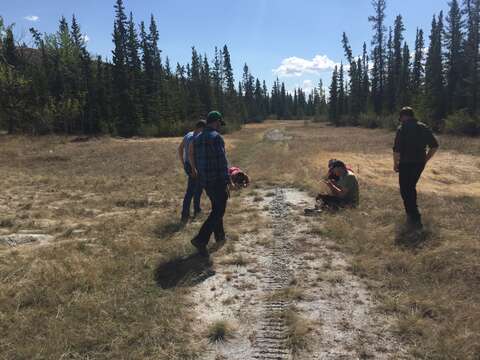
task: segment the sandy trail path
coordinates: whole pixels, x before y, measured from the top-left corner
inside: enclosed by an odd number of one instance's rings
[[[353,275],[347,258],[335,249],[334,245],[321,237],[322,217],[307,219],[300,215],[303,208],[313,202],[306,193],[293,189],[277,188],[261,191],[261,197],[247,199],[249,208],[259,210],[267,225],[258,235],[242,235],[230,253],[219,252],[213,256],[215,275],[193,287],[192,301],[196,311],[196,329],[207,332],[209,326],[218,322],[227,322],[233,333],[226,341],[214,343],[205,341],[205,360],[238,359],[399,359],[404,358],[402,347],[389,331],[391,320],[378,312],[371,292],[367,283]]]

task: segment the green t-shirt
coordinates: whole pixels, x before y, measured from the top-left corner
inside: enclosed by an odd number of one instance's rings
[[[347,189],[347,194],[343,199],[348,203],[354,206],[358,206],[359,202],[359,186],[356,177],[352,172],[348,172],[345,176],[341,177],[337,182],[337,185],[343,189]]]

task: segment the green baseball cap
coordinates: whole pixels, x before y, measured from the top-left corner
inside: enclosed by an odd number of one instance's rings
[[[222,124],[220,125],[225,125],[225,121],[223,119],[223,115],[218,111],[211,111],[207,116],[207,124],[217,121],[218,121]]]

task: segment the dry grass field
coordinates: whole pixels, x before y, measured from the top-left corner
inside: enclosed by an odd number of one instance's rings
[[[193,311],[188,287],[159,288],[155,280],[157,266],[194,252],[188,242],[199,224],[181,228],[178,221],[185,180],[175,152],[179,139],[92,139],[87,142],[74,142],[68,137],[44,137],[36,138],[0,136],[0,235],[35,232],[53,236],[51,242],[13,247],[0,244],[0,359],[194,359],[202,351],[197,332],[192,327]],[[480,139],[440,136],[441,149],[427,169],[419,186],[419,201],[427,229],[413,239],[403,228],[403,210],[391,161],[392,133],[382,130],[331,127],[303,122],[270,122],[251,126],[226,137],[231,162],[246,169],[258,188],[274,185],[291,185],[314,193],[321,190],[320,181],[329,158],[342,158],[360,174],[361,204],[359,209],[323,216],[326,226],[318,231],[333,240],[338,248],[352,257],[351,272],[380,284],[374,292],[381,305],[379,310],[396,317],[394,332],[409,348],[411,358],[430,359],[479,359],[480,352]],[[226,218],[228,232],[241,235],[243,230],[255,231],[254,216],[242,215],[241,201],[246,192],[235,197]],[[272,142],[264,140],[264,133],[272,129],[280,129],[291,137],[288,141]]]

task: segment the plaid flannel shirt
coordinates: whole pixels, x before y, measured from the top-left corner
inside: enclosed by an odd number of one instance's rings
[[[228,167],[228,161],[226,156],[224,140],[216,130],[207,126],[201,134],[197,135],[193,142],[195,162],[201,184],[205,187],[209,185],[221,183],[228,184],[229,182]]]

